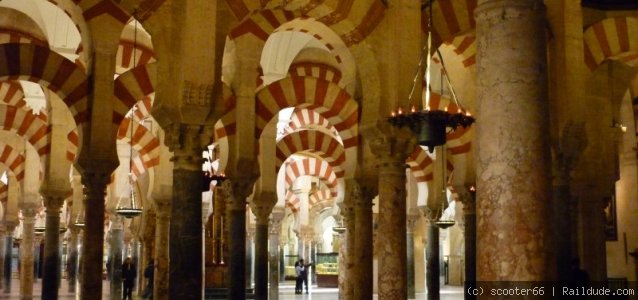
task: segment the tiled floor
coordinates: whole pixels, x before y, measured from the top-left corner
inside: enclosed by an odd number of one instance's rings
[[[302,299],[325,300],[334,300],[338,299],[338,290],[335,288],[323,288],[311,287],[310,294],[294,295],[294,287],[292,282],[285,282],[280,285],[280,300]],[[441,300],[450,300],[463,299],[462,288],[460,287],[443,286],[441,293]],[[20,299],[19,294],[19,280],[13,278],[11,286],[11,293],[5,293],[4,289],[0,290],[0,299],[15,300]],[[65,300],[76,299],[75,294],[70,292],[69,291],[67,282],[63,281],[59,296],[59,300]],[[37,281],[34,285],[33,299],[40,299],[41,291],[41,281]],[[108,281],[104,281],[103,286],[103,295],[102,299],[109,299],[109,288],[110,284]],[[426,299],[426,295],[422,293],[421,294],[417,294],[416,299]],[[374,299],[377,299],[376,294]]]

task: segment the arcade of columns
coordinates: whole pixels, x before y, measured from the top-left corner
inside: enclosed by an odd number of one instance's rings
[[[429,299],[439,299],[440,260],[447,255],[457,285],[466,280],[497,281],[542,281],[567,278],[570,258],[578,256],[594,281],[616,276],[636,280],[636,264],[626,257],[638,254],[636,134],[636,122],[632,99],[638,98],[638,10],[612,11],[583,7],[580,0],[433,0],[430,4],[412,0],[300,1],[199,0],[59,1],[36,5],[34,1],[0,1],[0,69],[1,171],[8,178],[0,184],[3,217],[0,235],[3,292],[11,292],[14,245],[19,245],[21,298],[32,298],[34,281],[42,277],[42,299],[57,299],[63,270],[71,291],[77,290],[82,299],[99,299],[106,288],[115,300],[120,292],[122,257],[131,256],[141,272],[152,260],[155,264],[154,299],[202,299],[204,288],[227,288],[229,299],[246,299],[246,288],[254,287],[255,299],[277,299],[284,257],[313,259],[321,252],[339,252],[339,294],[344,299],[407,299],[427,289]],[[433,5],[432,40],[444,57],[435,56],[430,109],[458,109],[442,82],[441,59],[465,109],[479,120],[473,127],[449,132],[447,145],[427,152],[408,129],[391,126],[386,119],[395,107],[420,106],[418,97],[409,98],[416,66],[428,31],[427,8]],[[57,11],[79,42],[71,51],[61,51],[50,26],[37,14],[38,8]],[[130,205],[133,195],[145,209],[141,218],[127,219],[117,215],[117,207]],[[26,88],[29,81],[39,86],[47,105],[38,113]],[[202,164],[226,178],[202,185]],[[433,223],[443,214],[459,225],[443,231]],[[110,287],[103,286],[103,269],[109,269]],[[606,222],[605,213],[615,209],[613,224]],[[345,225],[345,233],[333,233],[333,227]],[[606,209],[604,199],[615,204]]]

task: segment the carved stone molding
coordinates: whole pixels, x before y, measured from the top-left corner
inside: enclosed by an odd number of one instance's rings
[[[368,140],[368,144],[372,152],[378,159],[378,163],[380,167],[393,167],[399,169],[405,168],[405,162],[410,153],[413,151],[416,146],[416,140],[412,132],[407,128],[401,128],[395,127],[383,119],[377,123],[377,129],[376,134],[372,138]]]

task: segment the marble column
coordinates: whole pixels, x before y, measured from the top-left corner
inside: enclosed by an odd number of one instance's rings
[[[70,237],[67,246],[68,255],[67,260],[68,271],[67,275],[68,285],[68,289],[69,293],[75,293],[76,289],[77,275],[78,261],[79,255],[78,250],[79,240],[78,235],[81,230],[73,225],[71,225],[69,229],[70,231]]]
[[[5,221],[5,228],[6,232],[4,254],[4,266],[3,264],[4,272],[3,271],[4,278],[4,293],[7,294],[11,293],[12,264],[13,260],[13,232],[16,226],[14,222]]]
[[[438,300],[440,297],[440,255],[439,251],[440,247],[439,238],[439,229],[434,223],[437,217],[436,213],[429,213],[428,220],[426,228],[427,234],[426,257],[426,276],[427,298],[429,300]]]
[[[225,181],[222,185],[228,194],[226,206],[227,210],[229,235],[228,264],[228,275],[229,299],[233,299],[242,300],[246,299],[245,287],[246,275],[245,271],[246,227],[246,198],[251,194],[256,177],[254,163],[245,161],[238,164],[247,168],[241,171],[237,170],[237,174],[242,174]]]
[[[369,142],[370,148],[378,159],[379,169],[379,210],[377,236],[383,237],[378,241],[378,255],[379,259],[378,266],[378,289],[379,299],[407,299],[407,273],[406,240],[404,233],[406,229],[406,166],[405,162],[409,154],[416,145],[413,134],[406,128],[397,128],[384,121],[379,121],[377,125],[378,133]]]
[[[546,25],[544,6],[542,0],[479,0],[475,13],[477,28],[477,96],[478,100],[477,145],[477,232],[485,233],[477,236],[477,281],[539,281],[556,279],[550,266],[553,262],[548,250],[552,249],[548,218],[551,214],[551,200],[549,130],[547,84]],[[479,120],[499,120],[494,122]]]
[[[246,266],[245,269],[245,285],[246,289],[252,288],[253,262],[253,252],[255,241],[256,227],[252,226],[248,226],[246,233],[246,238],[245,261]]]
[[[20,246],[20,299],[33,299],[34,268],[34,242],[35,234],[34,229],[35,221],[35,217],[37,213],[37,207],[35,203],[24,203],[21,208],[23,218],[22,223],[22,240]]]
[[[355,257],[355,263],[353,283],[354,288],[354,299],[361,299],[368,300],[372,299],[373,293],[373,221],[372,202],[377,193],[376,188],[376,182],[368,184],[362,184],[356,183],[356,187],[349,196],[352,197],[354,208],[354,214],[356,233],[356,237],[353,248]]]
[[[173,195],[171,213],[169,247],[170,251],[169,268],[169,299],[201,299],[203,290],[202,283],[202,253],[202,190],[201,186],[202,174],[201,167],[203,160],[201,153],[200,137],[201,125],[174,125],[170,137],[175,143],[170,148],[174,153],[173,160]]]
[[[283,212],[277,213],[273,213],[269,225],[269,281],[270,285],[269,300],[278,300],[279,292],[279,237],[281,229],[281,223],[283,216]]]
[[[470,187],[469,194],[463,191],[459,191],[459,195],[463,204],[463,220],[464,230],[465,274],[465,288],[469,288],[469,285],[476,281],[476,211],[475,192],[474,187]],[[476,299],[476,297],[465,292],[465,299]]]
[[[354,204],[349,202],[342,202],[340,205],[341,212],[346,230],[345,234],[344,247],[340,248],[340,252],[344,252],[344,260],[340,262],[339,266],[340,268],[339,273],[340,277],[343,277],[343,292],[340,291],[342,299],[349,300],[354,299],[354,291],[360,287],[355,285],[356,283],[354,279],[358,266],[356,266],[356,257],[355,244],[357,235],[354,210]]]
[[[408,288],[407,293],[409,299],[416,299],[415,282],[415,264],[414,241],[414,229],[419,219],[419,214],[410,214],[407,218],[406,228],[407,228],[406,234],[407,248],[407,274]]]
[[[252,204],[252,210],[256,218],[255,236],[254,241],[255,245],[254,268],[255,299],[268,299],[268,284],[269,274],[268,270],[269,260],[269,248],[268,248],[270,215],[272,210],[272,206],[276,203],[276,196],[272,198],[275,201],[271,204],[262,205]],[[258,200],[261,203],[266,201],[261,196]]]
[[[96,167],[92,170],[85,170],[82,175],[82,181],[87,190],[84,206],[85,212],[85,224],[83,234],[81,261],[81,271],[80,292],[81,299],[101,299],[102,295],[102,287],[104,231],[105,195],[106,187],[110,180],[111,169],[100,170]],[[101,162],[94,162],[97,164]]]
[[[3,224],[0,228],[0,265],[4,268],[5,257],[5,253],[6,245],[5,247],[6,237],[6,230]],[[4,276],[0,276],[0,288],[4,288]]]
[[[60,190],[58,191],[49,189],[41,191],[44,198],[46,210],[46,218],[44,252],[42,279],[42,297],[45,299],[58,299],[58,291],[61,278],[61,256],[60,249],[61,245],[60,240],[60,210],[68,193],[66,190]]]
[[[154,261],[155,267],[153,290],[153,299],[160,300],[169,300],[169,234],[171,207],[171,202],[169,198],[164,198],[154,197],[154,201],[156,212],[155,245],[155,257]]]
[[[124,249],[123,219],[123,218],[112,213],[110,216],[111,221],[110,240],[111,276],[110,285],[110,299],[115,300],[121,299],[122,295],[122,261]]]

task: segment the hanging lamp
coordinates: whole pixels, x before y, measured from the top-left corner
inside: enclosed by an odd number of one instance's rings
[[[408,102],[411,102],[424,58],[426,56],[425,85],[426,83],[423,100],[423,109],[418,109],[413,105],[409,112],[404,110],[400,107],[390,113],[391,115],[388,120],[392,125],[399,127],[407,127],[416,135],[417,141],[421,146],[426,146],[430,152],[433,152],[435,146],[445,145],[446,141],[447,128],[455,129],[459,127],[468,127],[476,121],[471,114],[462,107],[457,98],[456,94],[448,76],[445,76],[446,82],[450,88],[452,94],[452,98],[458,109],[457,112],[448,112],[446,107],[444,110],[433,109],[429,106],[431,93],[431,65],[432,57],[431,53],[432,43],[432,4],[430,1],[429,8],[429,13],[427,43],[422,49],[420,59],[414,76],[412,88],[409,94]],[[439,57],[443,72],[447,75],[446,67],[439,49],[435,50]]]

